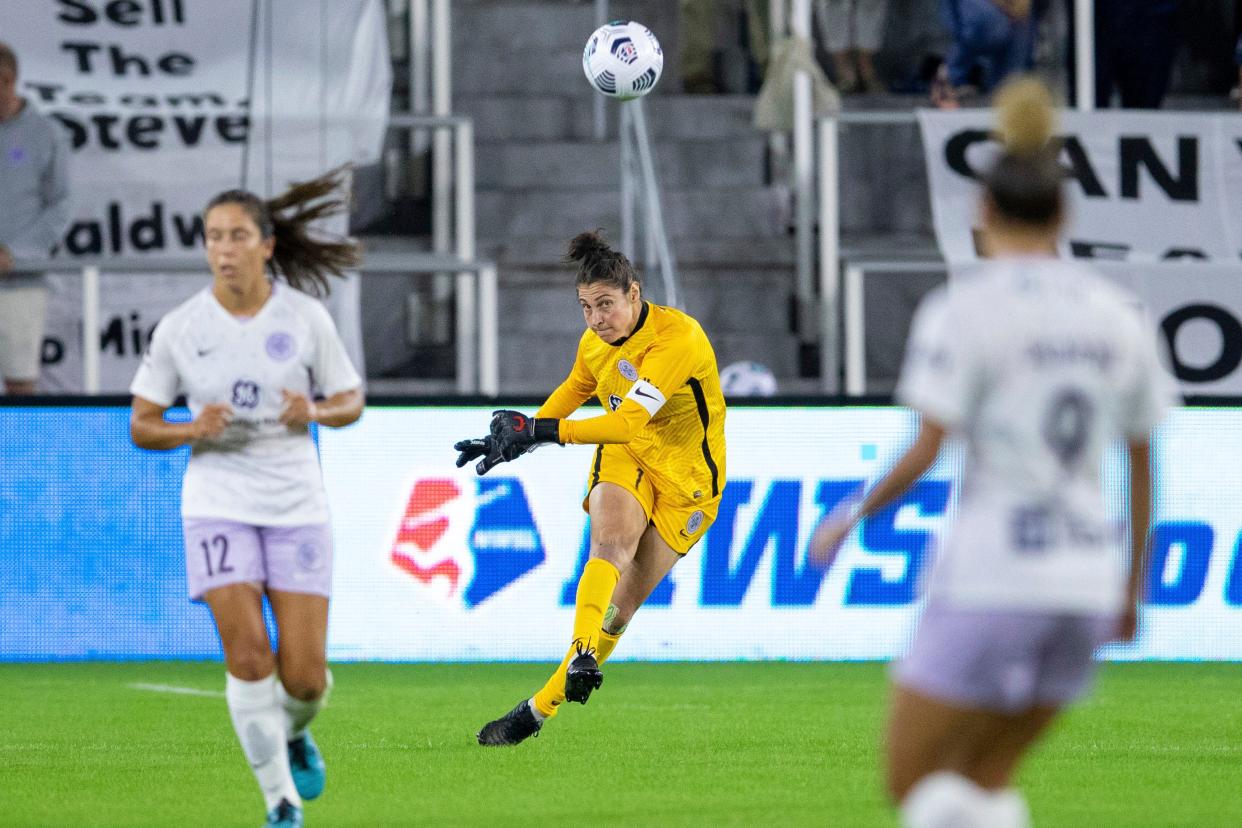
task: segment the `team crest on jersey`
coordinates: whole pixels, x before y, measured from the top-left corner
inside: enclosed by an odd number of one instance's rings
[[[305,543],[298,547],[296,554],[296,558],[297,562],[302,569],[309,571],[314,571],[320,568],[322,561],[318,548],[315,544]]]
[[[622,398],[614,394],[610,394],[608,400],[610,410],[615,412],[621,405],[623,401]]]
[[[704,518],[704,513],[700,510],[695,510],[689,517],[687,521],[686,528],[687,533],[692,535],[698,531],[702,525]]]
[[[451,604],[463,604],[469,610],[499,592],[546,561],[545,548],[520,481],[515,478],[489,478],[463,482],[450,478],[424,478],[414,482],[389,555],[390,564],[430,593]]]
[[[265,346],[268,356],[277,361],[286,361],[294,355],[295,349],[295,341],[292,335],[283,331],[278,331],[269,335],[265,342]]]
[[[624,378],[632,382],[638,380],[638,372],[634,365],[627,360],[623,359],[618,362],[618,370]]]

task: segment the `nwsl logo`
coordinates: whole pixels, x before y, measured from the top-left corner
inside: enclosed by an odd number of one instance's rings
[[[620,38],[613,42],[611,46],[611,52],[621,62],[631,65],[637,61],[638,57],[638,51],[632,39],[627,37]]]
[[[520,482],[513,478],[477,479],[473,488],[452,478],[422,479],[414,484],[389,557],[392,564],[420,583],[439,592],[448,601],[462,600],[471,609],[545,562],[545,549]]]

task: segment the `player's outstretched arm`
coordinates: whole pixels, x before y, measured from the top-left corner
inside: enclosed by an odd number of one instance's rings
[[[233,415],[231,407],[223,403],[215,403],[205,406],[191,423],[175,423],[164,420],[164,414],[168,408],[135,395],[132,403],[130,428],[132,443],[141,448],[155,450],[173,449],[200,439],[219,437],[231,420]]]
[[[849,503],[825,517],[813,534],[808,553],[809,562],[822,569],[831,565],[846,537],[861,520],[882,508],[904,492],[927,471],[935,460],[946,435],[946,428],[924,415],[917,438],[886,475],[876,483],[858,505]]]

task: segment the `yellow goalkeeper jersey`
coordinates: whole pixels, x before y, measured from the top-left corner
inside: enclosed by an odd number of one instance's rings
[[[683,495],[687,501],[706,503],[717,499],[725,484],[725,408],[714,350],[698,321],[676,309],[644,302],[636,327],[628,337],[610,344],[588,329],[580,339],[574,366],[566,380],[551,394],[535,416],[560,418],[559,436],[562,443],[597,444],[624,444],[651,477],[653,484],[666,495]],[[593,394],[605,405],[606,415],[577,421],[564,419]]]

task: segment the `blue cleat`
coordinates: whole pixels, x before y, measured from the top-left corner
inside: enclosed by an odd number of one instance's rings
[[[289,763],[294,782],[299,795],[305,800],[312,800],[320,796],[325,786],[326,778],[326,770],[322,756],[308,730],[303,736],[288,742]]]
[[[302,809],[292,804],[287,799],[282,799],[279,804],[268,813],[264,828],[303,828],[303,814]]]

